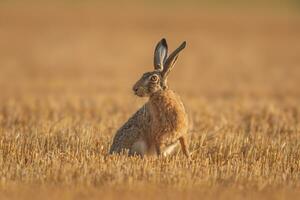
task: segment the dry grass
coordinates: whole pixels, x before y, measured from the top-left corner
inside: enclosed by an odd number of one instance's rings
[[[127,7],[121,11],[95,6],[27,6],[5,5],[0,8],[0,155],[0,199],[17,199],[21,198],[66,199],[98,198],[117,199],[166,199],[250,199],[261,198],[286,199],[299,195],[300,183],[300,58],[300,16],[288,13],[258,13],[246,12],[206,11],[199,8],[175,8],[166,12],[155,7],[134,9]],[[183,98],[192,121],[191,129],[192,139],[190,149],[194,152],[192,161],[188,161],[180,153],[174,157],[157,159],[141,159],[137,157],[107,156],[108,148],[115,131],[144,101],[132,95],[130,88],[141,73],[151,67],[153,47],[162,36],[168,37],[172,48],[186,38],[189,46],[182,55],[170,79],[170,84]]]

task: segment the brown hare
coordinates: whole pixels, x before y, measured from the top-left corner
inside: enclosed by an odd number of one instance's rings
[[[119,153],[126,151],[128,151],[130,155],[137,155],[144,156],[151,155],[166,156],[171,155],[179,144],[184,154],[188,157],[190,156],[188,148],[189,137],[188,130],[188,121],[186,112],[180,97],[168,88],[167,79],[170,72],[173,68],[177,60],[179,53],[186,47],[186,42],[184,42],[171,54],[167,57],[168,49],[166,40],[162,39],[156,46],[154,54],[154,71],[144,73],[141,78],[137,81],[133,87],[133,90],[136,95],[140,97],[147,97],[150,99],[117,131],[110,149],[110,154]]]

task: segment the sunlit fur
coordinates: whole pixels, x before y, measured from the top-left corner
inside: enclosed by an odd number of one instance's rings
[[[142,91],[146,93],[139,93],[139,96],[149,96],[149,101],[138,110],[117,132],[110,150],[110,153],[119,153],[128,150],[130,155],[153,155],[153,150],[156,144],[160,145],[162,155],[170,155],[176,148],[169,148],[170,146],[174,147],[176,143],[179,144],[178,139],[181,137],[187,137],[188,125],[187,116],[184,108],[179,96],[175,94],[172,90],[167,89],[165,90],[159,89],[155,92],[148,92],[152,90],[148,87],[144,87]],[[149,80],[139,80],[138,85],[142,82],[150,87]]]
[[[138,81],[134,84],[133,89],[134,94],[140,97],[147,97],[150,99],[117,131],[110,149],[110,154],[128,151],[130,155],[160,155],[167,156],[172,154],[180,144],[184,154],[189,157],[188,146],[189,137],[188,132],[188,121],[186,112],[180,97],[167,87],[166,82],[166,77],[162,77],[162,73],[158,70],[144,73]]]

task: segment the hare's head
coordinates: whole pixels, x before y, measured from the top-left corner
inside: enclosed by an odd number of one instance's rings
[[[149,72],[144,73],[141,78],[137,81],[133,87],[133,90],[136,95],[142,97],[150,96],[154,93],[158,91],[167,89],[168,88],[167,83],[167,78],[170,72],[174,66],[177,60],[180,51],[184,49],[186,45],[186,42],[183,42],[173,53],[168,56],[168,48],[167,43],[165,39],[162,39],[157,45],[155,49],[154,56],[154,70]]]

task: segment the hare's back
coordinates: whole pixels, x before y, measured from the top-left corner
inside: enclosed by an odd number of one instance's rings
[[[110,149],[110,154],[115,153],[120,153],[123,151],[130,150],[132,146],[142,135],[144,131],[146,125],[145,125],[147,120],[147,116],[145,112],[145,106],[144,106],[136,112],[117,132],[114,137],[113,142]]]
[[[130,150],[131,147],[134,142],[137,141],[140,135],[140,131],[133,126],[126,127],[128,126],[125,127],[121,127],[117,132],[113,140],[113,142],[110,149],[110,153],[120,153],[123,151]]]

